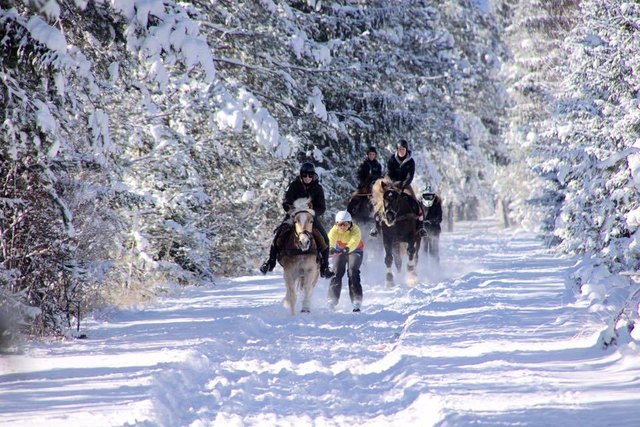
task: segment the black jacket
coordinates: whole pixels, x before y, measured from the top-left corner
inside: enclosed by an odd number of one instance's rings
[[[423,204],[423,208],[425,212],[424,218],[427,229],[432,232],[436,235],[439,235],[441,231],[441,225],[443,213],[442,210],[442,200],[437,194],[431,207],[428,207]]]
[[[358,167],[357,175],[359,183],[358,188],[365,188],[369,186],[378,179],[382,177],[382,166],[376,158],[372,161],[367,159]]]
[[[415,172],[415,161],[411,158],[411,153],[408,149],[404,160],[400,160],[396,153],[387,160],[387,174],[392,181],[396,182],[400,182],[401,186],[405,187],[412,183]]]
[[[298,177],[291,182],[286,190],[282,206],[287,213],[293,207],[293,203],[296,199],[309,197],[311,198],[312,208],[314,209],[316,218],[322,216],[326,210],[326,204],[324,191],[316,176],[309,185],[305,186],[300,177]]]

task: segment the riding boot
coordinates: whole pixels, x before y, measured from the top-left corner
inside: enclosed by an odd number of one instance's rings
[[[320,273],[321,277],[328,279],[336,275],[331,269],[329,265],[329,249],[328,247],[320,251],[321,260],[320,265]]]
[[[278,251],[278,249],[275,244],[272,244],[270,248],[269,258],[261,265],[260,270],[263,274],[265,274],[273,270],[276,264],[276,260]]]

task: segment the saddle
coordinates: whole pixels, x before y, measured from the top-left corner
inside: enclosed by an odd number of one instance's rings
[[[278,262],[282,265],[281,259],[286,256],[294,256],[308,254],[316,254],[319,252],[314,238],[312,240],[311,246],[306,252],[296,247],[295,240],[294,225],[284,221],[276,230],[278,236],[275,243],[278,249],[277,258]]]

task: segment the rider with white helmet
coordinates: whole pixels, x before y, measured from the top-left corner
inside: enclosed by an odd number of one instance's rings
[[[443,213],[442,210],[442,199],[436,193],[431,185],[427,185],[424,191],[421,195],[421,202],[423,206],[424,214],[424,218],[420,232],[423,237],[423,245],[424,249],[434,261],[437,264],[439,264],[439,236],[441,232],[441,225]]]

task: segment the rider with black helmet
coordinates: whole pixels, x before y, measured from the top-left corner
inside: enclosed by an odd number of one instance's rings
[[[387,160],[387,174],[397,187],[404,189],[409,189],[414,197],[416,198],[410,185],[414,177],[415,171],[415,162],[412,157],[407,140],[402,139],[398,142],[396,152]]]
[[[277,242],[287,220],[289,212],[293,206],[294,201],[300,198],[310,198],[312,207],[315,212],[314,224],[314,236],[319,233],[322,237],[315,240],[320,251],[321,259],[320,273],[323,278],[330,278],[334,275],[329,266],[329,240],[326,232],[320,221],[321,217],[326,210],[326,204],[324,192],[313,164],[309,162],[305,162],[301,166],[298,177],[291,181],[285,193],[282,204],[283,208],[287,214],[285,221],[276,230],[273,242],[270,249],[269,259],[262,264],[260,271],[264,274],[269,271],[272,271],[275,266],[279,249],[277,245]]]
[[[358,182],[358,191],[362,193],[370,193],[372,184],[378,179],[382,177],[382,166],[377,159],[377,151],[374,146],[370,146],[367,150],[365,160],[360,165],[357,172]]]
[[[396,146],[396,151],[387,161],[386,165],[387,175],[397,188],[411,196],[415,204],[415,208],[419,217],[416,227],[421,228],[422,224],[422,209],[420,204],[411,185],[415,172],[415,162],[411,155],[411,150],[409,150],[409,144],[405,139],[401,139]],[[375,225],[370,232],[370,235],[375,236],[379,233],[379,224],[377,220]]]

